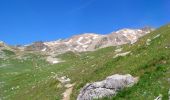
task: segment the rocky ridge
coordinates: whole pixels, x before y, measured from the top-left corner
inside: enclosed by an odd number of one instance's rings
[[[24,50],[29,51],[38,51],[47,52],[55,54],[59,54],[64,53],[69,51],[76,52],[94,51],[94,50],[110,46],[116,46],[129,43],[131,44],[135,43],[138,39],[139,38],[149,33],[153,30],[152,28],[134,29],[129,29],[125,28],[115,32],[112,32],[109,34],[104,35],[92,33],[86,33],[79,35],[74,36],[70,38],[61,40],[46,42],[36,42],[30,45],[24,46]]]

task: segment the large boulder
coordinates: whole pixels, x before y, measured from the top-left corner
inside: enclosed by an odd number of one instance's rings
[[[77,98],[77,100],[90,100],[102,98],[104,97],[108,97],[116,95],[117,92],[125,87],[129,87],[132,86],[137,82],[138,78],[136,78],[130,75],[131,74],[123,75],[116,74],[111,76],[110,76],[105,79],[106,80],[101,81],[88,84],[87,84],[81,89],[80,93]]]

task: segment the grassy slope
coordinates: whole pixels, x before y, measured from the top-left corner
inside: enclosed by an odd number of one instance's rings
[[[123,99],[124,100],[128,99],[133,100],[131,99],[138,100],[144,100],[142,99],[153,100],[157,95],[162,94],[164,99],[166,100],[168,97],[168,91],[170,87],[170,83],[168,83],[168,79],[170,76],[170,48],[166,49],[165,47],[170,45],[170,27],[166,26],[164,26],[141,39],[134,45],[125,45],[124,47],[124,51],[130,51],[133,53],[125,57],[119,57],[115,59],[112,59],[108,57],[109,55],[113,57],[114,54],[109,54],[104,58],[108,60],[106,60],[101,63],[103,64],[98,64],[95,70],[89,70],[85,73],[89,73],[86,75],[78,75],[76,76],[81,76],[77,83],[76,87],[73,94],[73,100],[74,100],[80,89],[83,86],[88,82],[104,79],[106,76],[111,75],[116,73],[120,73],[124,74],[129,73],[135,76],[139,76],[140,80],[138,84],[133,87],[129,89],[126,89],[121,92],[115,97],[113,99],[119,100]],[[159,34],[160,34],[160,37],[157,38],[152,40],[150,45],[148,47],[146,44],[147,39],[151,39]],[[103,59],[101,58],[101,60],[105,60]]]
[[[0,59],[0,65],[5,65],[5,67],[0,67],[0,98],[5,97],[9,100],[10,99],[15,100],[50,100],[61,99],[61,94],[64,90],[64,88],[56,88],[59,83],[53,76],[56,75],[52,73],[55,73],[61,76],[65,75],[72,79],[72,83],[76,82],[71,99],[74,100],[78,94],[81,88],[87,83],[101,80],[110,75],[117,73],[121,74],[125,74],[129,73],[135,76],[139,76],[141,81],[133,87],[125,89],[121,91],[117,96],[112,98],[118,100],[128,100],[126,99],[135,100],[144,100],[142,99],[152,100],[161,93],[165,100],[168,98],[168,90],[170,87],[170,83],[168,83],[166,79],[170,77],[170,48],[165,49],[166,46],[170,46],[170,27],[164,26],[141,39],[133,45],[124,45],[122,52],[131,51],[131,54],[124,57],[120,57],[113,59],[113,57],[115,54],[114,50],[117,48],[113,47],[110,47],[98,50],[99,51],[75,54],[71,52],[57,56],[61,58],[67,62],[53,65],[48,64],[43,58],[40,54],[29,54],[25,56],[30,59],[24,60],[20,60],[16,59],[14,54],[11,55],[11,57],[4,61],[5,60]],[[146,45],[146,40],[152,38],[158,34],[162,34],[157,38],[153,40],[149,46]],[[109,98],[103,98],[107,100],[111,98]],[[13,89],[11,88],[16,87]]]

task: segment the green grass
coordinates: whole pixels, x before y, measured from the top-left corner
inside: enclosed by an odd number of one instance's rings
[[[81,88],[87,83],[93,82],[97,81],[102,80],[108,76],[114,74],[125,74],[129,73],[133,75],[139,77],[139,82],[131,88],[127,88],[120,91],[115,97],[109,98],[103,98],[103,100],[145,100],[152,100],[160,94],[164,95],[163,96],[163,100],[168,100],[168,91],[170,87],[170,83],[168,83],[167,79],[170,78],[170,48],[164,48],[170,45],[170,27],[166,25],[147,35],[142,38],[136,43],[133,45],[127,44],[120,47],[124,48],[122,52],[132,51],[130,52],[132,53],[124,57],[112,58],[116,55],[115,51],[116,47],[109,47],[105,48],[92,52],[77,53],[69,52],[56,56],[60,58],[66,62],[52,65],[44,60],[45,55],[38,53],[27,53],[26,51],[24,58],[26,58],[25,60],[16,58],[17,54],[16,55],[11,51],[5,51],[8,56],[9,56],[7,60],[0,59],[0,77],[0,99],[5,100],[60,100],[65,89],[64,87],[59,88],[56,86],[60,83],[53,77],[56,73],[59,76],[67,76],[71,78],[71,82],[76,84],[74,87],[71,99],[75,100]],[[152,40],[149,46],[146,45],[147,38]],[[153,40],[152,38],[159,34],[161,36]]]
[[[7,56],[14,55],[16,54],[12,51],[4,49],[5,50],[2,50]]]

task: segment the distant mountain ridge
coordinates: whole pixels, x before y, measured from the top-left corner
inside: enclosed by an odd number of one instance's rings
[[[153,28],[149,27],[144,27],[146,28],[138,29],[132,29],[126,28],[119,30],[115,32],[112,32],[108,34],[104,35],[93,33],[86,33],[78,35],[72,36],[71,38],[60,40],[45,42],[40,41],[32,43],[33,44],[22,46],[17,46],[17,49],[24,51],[38,51],[50,53],[57,54],[61,54],[69,51],[76,52],[94,51],[98,49],[107,47],[112,46],[116,46],[125,44],[129,43],[132,44],[136,42],[139,38],[149,33],[154,30]],[[1,44],[2,44],[6,45],[2,42]]]
[[[70,38],[62,40],[59,40],[47,42],[35,42],[32,44],[24,47],[24,50],[34,51],[38,51],[54,53],[58,54],[67,52],[68,51],[78,52],[93,51],[97,49],[106,47],[111,46],[116,46],[124,44],[131,43],[131,44],[135,43],[138,39],[139,38],[147,34],[151,31],[153,30],[153,28],[147,27],[146,28],[138,29],[129,29],[127,28],[119,30],[115,32],[111,32],[110,34],[102,35],[94,33],[85,33],[80,35],[76,35]]]

